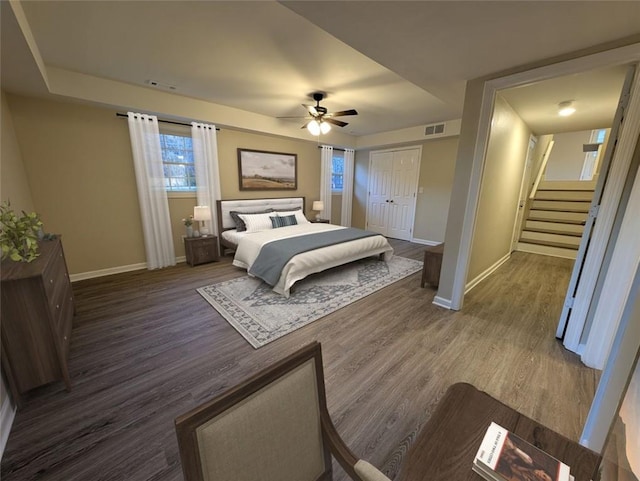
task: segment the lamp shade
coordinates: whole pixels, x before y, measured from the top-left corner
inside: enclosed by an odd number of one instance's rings
[[[195,206],[194,208],[194,212],[193,216],[194,220],[199,221],[206,221],[211,219],[211,214],[210,207],[208,206]]]
[[[310,133],[315,136],[316,136],[320,135],[321,129],[319,122],[316,120],[312,120],[307,124],[307,128]]]
[[[315,211],[320,211],[324,210],[324,205],[323,201],[314,201],[312,205],[312,210]]]
[[[328,122],[324,121],[322,121],[319,126],[322,134],[326,134],[331,130],[331,126]]]

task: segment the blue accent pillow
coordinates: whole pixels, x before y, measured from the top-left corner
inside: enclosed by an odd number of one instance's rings
[[[288,216],[270,216],[271,221],[273,228],[285,227],[286,226],[297,225],[297,221],[295,215],[290,215]]]

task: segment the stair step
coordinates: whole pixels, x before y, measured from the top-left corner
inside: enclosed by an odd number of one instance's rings
[[[586,221],[588,214],[586,213],[541,210],[532,210],[529,211],[529,219],[534,220],[552,222],[559,222],[577,224],[583,225]]]
[[[551,221],[527,220],[525,224],[525,230],[529,231],[564,234],[581,237],[584,229],[582,224]]]
[[[581,237],[574,236],[541,232],[530,231],[525,229],[522,233],[520,239],[522,242],[526,242],[538,244],[544,244],[573,249],[577,249],[580,243]]]
[[[563,201],[541,200],[534,200],[532,204],[532,209],[537,210],[562,211],[567,212],[575,212],[588,213],[591,203],[586,201]]]
[[[569,244],[562,242],[555,242],[535,239],[522,237],[519,242],[523,243],[539,245],[540,246],[546,246],[560,248],[564,249],[577,251],[580,245],[575,245]]]
[[[574,190],[578,191],[583,190],[589,190],[594,191],[596,186],[596,180],[592,180],[590,181],[541,181],[538,187],[539,190]]]
[[[577,250],[563,248],[559,247],[536,244],[522,242],[518,242],[516,249],[518,251],[526,252],[565,258],[575,259],[577,255]]]
[[[536,194],[535,199],[536,200],[570,201],[582,201],[591,202],[593,195],[593,191],[576,191],[554,190],[541,190],[539,189]]]

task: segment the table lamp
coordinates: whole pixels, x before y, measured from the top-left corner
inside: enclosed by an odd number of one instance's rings
[[[317,211],[316,220],[319,221],[321,216],[320,212],[324,210],[324,205],[323,201],[313,201],[312,208],[313,211]]]
[[[211,220],[211,212],[209,206],[195,206],[194,211],[193,220],[200,222],[200,234],[204,236],[209,235],[209,230],[206,226],[206,221]]]

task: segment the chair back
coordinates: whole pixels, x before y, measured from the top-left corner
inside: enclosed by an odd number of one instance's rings
[[[331,478],[331,456],[322,425],[321,413],[326,411],[326,401],[320,344],[313,343],[279,362],[205,404],[177,418],[176,428],[185,481],[313,481]]]

